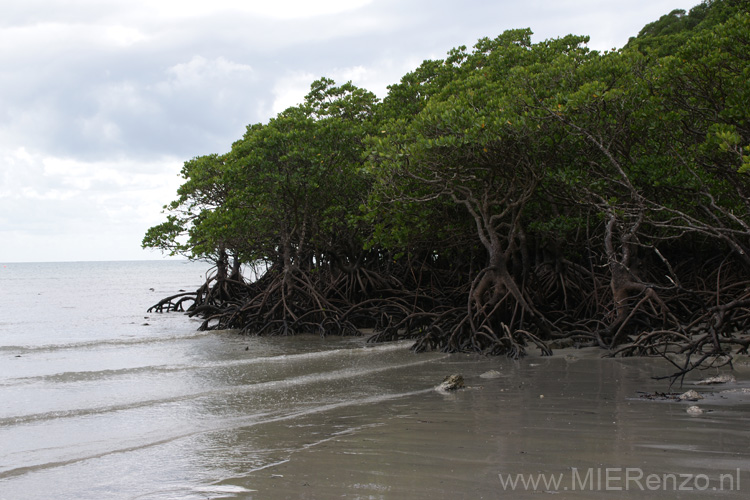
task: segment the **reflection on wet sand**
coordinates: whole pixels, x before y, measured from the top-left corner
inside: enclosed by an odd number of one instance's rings
[[[742,391],[720,392],[743,387],[747,378],[740,375],[732,387],[703,387],[686,382],[683,388],[699,390],[705,397],[700,404],[708,412],[696,419],[685,412],[691,403],[684,401],[659,402],[638,397],[641,393],[667,390],[665,383],[649,379],[669,368],[657,359],[600,359],[601,351],[563,351],[552,358],[532,357],[517,361],[456,355],[383,380],[398,392],[412,385],[421,386],[427,378],[440,382],[447,373],[463,373],[468,387],[464,390],[443,394],[433,391],[371,404],[344,406],[250,429],[242,439],[253,440],[259,449],[278,449],[275,465],[242,472],[221,484],[244,488],[243,498],[368,498],[373,499],[500,498],[512,494],[513,498],[534,497],[542,492],[562,494],[562,498],[637,498],[695,498],[707,489],[720,498],[742,498],[742,478],[750,488],[750,431],[745,424],[750,408],[750,395]],[[499,374],[490,378],[480,376],[492,370]]]

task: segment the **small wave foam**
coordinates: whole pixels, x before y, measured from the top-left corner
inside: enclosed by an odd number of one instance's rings
[[[127,377],[135,375],[164,373],[165,374],[180,372],[196,368],[195,366],[185,365],[163,365],[161,366],[145,366],[128,368],[84,371],[75,371],[52,374],[12,378],[0,381],[0,386],[6,386],[25,385],[37,383],[52,384],[60,384],[99,381],[106,379],[121,377]]]
[[[142,344],[147,345],[165,342],[173,342],[177,340],[189,340],[217,334],[213,331],[196,331],[198,330],[176,335],[172,334],[152,336],[124,337],[107,339],[62,343],[39,344],[33,345],[10,345],[0,346],[0,353],[19,354],[27,353],[50,352],[65,350],[85,350],[94,349],[102,347],[118,347],[123,346],[128,347]]]
[[[326,383],[371,375],[392,370],[408,368],[432,362],[436,359],[443,358],[425,358],[421,357],[414,361],[405,363],[389,364],[367,368],[348,368],[331,371],[307,374],[291,378],[272,380],[250,384],[245,384],[195,392],[167,397],[104,406],[54,411],[23,415],[11,416],[0,418],[0,427],[33,424],[52,420],[68,418],[78,418],[110,413],[184,402],[209,397],[225,397],[250,393],[273,392],[294,387],[319,383]]]
[[[62,384],[94,381],[145,374],[164,374],[230,367],[238,367],[270,363],[274,364],[279,363],[291,364],[330,358],[357,356],[361,355],[371,356],[406,350],[411,344],[410,340],[384,344],[337,348],[312,352],[252,357],[247,359],[225,360],[192,364],[172,365],[153,365],[115,369],[83,371],[72,371],[24,377],[8,378],[0,381],[0,386],[6,386],[25,385],[37,383],[54,384]],[[124,345],[133,346],[142,342],[114,341],[110,341],[98,344],[113,345]],[[93,348],[97,343],[81,343]],[[178,338],[197,338],[184,336]]]
[[[293,409],[292,411],[262,413],[236,418],[215,419],[208,425],[179,432],[136,445],[106,450],[99,453],[89,454],[58,461],[20,467],[0,468],[0,480],[35,472],[69,465],[114,454],[131,452],[162,445],[178,440],[202,434],[233,429],[254,427],[260,425],[293,420],[311,415],[348,407],[375,404],[407,397],[420,395],[432,392],[432,388],[405,392],[384,394],[320,404],[309,407]],[[331,437],[322,439],[304,446],[302,448],[315,446],[333,439],[339,435],[355,431],[357,429],[348,429]],[[259,466],[256,470],[261,470],[287,461],[282,461]]]

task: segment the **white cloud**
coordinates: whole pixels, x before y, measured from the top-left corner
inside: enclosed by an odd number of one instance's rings
[[[380,98],[384,98],[387,94],[387,86],[398,83],[400,78],[407,73],[415,69],[424,60],[412,57],[406,57],[402,59],[386,58],[371,62],[368,66],[360,65],[349,67],[335,68],[328,74],[338,85],[350,81],[355,85],[373,92]]]
[[[145,11],[160,17],[201,17],[219,12],[228,13],[239,13],[278,19],[290,19],[316,17],[336,14],[357,9],[372,2],[372,0],[276,0],[272,1],[262,0],[213,0],[209,2],[202,0],[178,0],[174,1],[146,1],[138,2]]]
[[[68,22],[105,24],[118,20],[131,23],[136,22],[144,23],[148,21],[160,23],[177,21],[192,18],[203,18],[214,14],[232,15],[244,14],[279,19],[290,19],[326,16],[351,11],[372,3],[373,0],[317,0],[313,2],[306,0],[276,0],[272,2],[265,0],[130,0],[68,0],[64,2],[45,0],[24,0],[4,9],[4,15],[0,22],[0,26],[12,24],[40,24],[51,20]]]
[[[111,143],[117,143],[121,138],[121,131],[116,122],[109,120],[100,114],[94,116],[80,119],[81,132],[84,137],[90,138],[98,142]]]
[[[15,151],[0,152],[2,167],[0,190],[0,240],[13,243],[0,246],[0,260],[7,261],[41,260],[74,259],[76,238],[70,235],[79,235],[79,244],[86,240],[86,259],[97,259],[91,250],[107,248],[106,259],[123,259],[142,258],[146,255],[140,248],[140,240],[148,227],[161,222],[161,206],[173,198],[181,180],[178,174],[181,164],[180,159],[166,158],[146,163],[126,159],[104,162],[87,162],[69,158],[52,157],[19,148]],[[67,246],[71,251],[57,252]]]
[[[335,67],[318,75],[309,72],[297,71],[292,71],[276,81],[272,89],[273,99],[271,106],[261,107],[260,112],[263,116],[272,117],[290,107],[301,104],[308,93],[312,82],[323,77],[330,78],[340,85],[350,81],[357,86],[372,91],[381,98],[386,95],[388,85],[398,82],[393,80],[393,75],[405,73],[415,67],[401,63],[397,64],[392,60],[384,60],[372,63],[368,66],[360,65],[339,68]]]
[[[121,50],[151,40],[150,36],[137,27],[118,24],[108,24],[100,25],[81,23],[44,22],[35,24],[0,28],[0,59],[22,62],[24,58],[34,57],[52,62],[61,57],[66,61],[83,53],[100,52],[109,48]]]
[[[296,106],[304,101],[304,96],[308,94],[310,89],[310,85],[317,77],[311,73],[305,72],[290,72],[288,75],[277,81],[272,90],[273,98],[270,115],[274,116],[279,113],[292,106]]]
[[[252,80],[256,77],[251,66],[231,61],[223,57],[209,60],[202,56],[196,55],[189,62],[176,64],[165,71],[169,76],[168,82],[160,83],[159,88],[191,88],[202,87],[211,82],[226,80]]]
[[[150,39],[150,36],[144,33],[137,28],[117,25],[105,26],[102,28],[105,36],[101,38],[110,41],[116,45],[122,47],[127,47],[140,42],[144,42]]]

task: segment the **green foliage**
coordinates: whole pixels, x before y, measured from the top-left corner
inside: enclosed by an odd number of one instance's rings
[[[644,27],[636,37],[631,37],[626,47],[635,49],[659,57],[675,54],[683,45],[699,32],[712,29],[736,15],[746,13],[750,10],[750,2],[746,0],[705,0],[687,12],[681,9],[676,9]]]
[[[264,124],[251,125],[226,154],[201,156],[185,162],[177,199],[165,207],[166,221],[148,230],[142,245],[193,258],[219,259],[226,252],[245,262],[281,263],[286,257],[299,267],[337,259],[354,260],[365,252],[407,255],[451,255],[456,269],[498,244],[513,262],[532,245],[572,259],[605,247],[604,221],[616,220],[616,233],[644,247],[659,241],[677,240],[692,231],[727,239],[716,227],[738,232],[749,220],[747,202],[750,197],[750,20],[746,0],[705,0],[688,12],[677,9],[648,25],[622,50],[602,54],[586,49],[587,37],[572,35],[534,43],[529,29],[512,30],[449,51],[443,60],[427,60],[391,87],[383,101],[349,82],[339,86],[326,77],[313,82],[303,104],[286,110]]]
[[[362,246],[355,216],[367,190],[365,178],[358,173],[362,162],[362,140],[371,130],[370,124],[377,102],[374,95],[349,83],[337,87],[330,79],[322,79],[313,83],[303,105],[287,109],[264,125],[249,125],[243,138],[234,144],[231,151],[222,157],[214,155],[194,159],[186,163],[182,173],[186,181],[178,190],[179,198],[167,206],[168,221],[149,230],[144,245],[186,254],[193,258],[208,256],[217,248],[229,250],[246,262],[265,261],[269,263],[280,263],[285,248],[299,261],[331,251],[344,240],[349,240],[345,246]],[[188,237],[186,243],[177,243],[182,236]]]
[[[232,248],[233,235],[228,229],[231,219],[227,204],[231,189],[225,178],[227,167],[225,158],[214,154],[195,158],[184,163],[181,174],[186,181],[177,191],[178,198],[164,207],[164,211],[168,213],[167,221],[149,229],[142,243],[144,247],[158,248],[172,255],[183,255],[193,259],[202,259],[217,260],[219,253],[223,253]]]
[[[429,92],[418,108],[405,106],[403,114],[383,124],[378,134],[367,141],[371,154],[367,169],[376,179],[371,197],[377,212],[388,206],[387,223],[378,224],[376,236],[382,245],[410,245],[432,239],[433,249],[437,238],[455,239],[458,230],[462,240],[485,240],[515,217],[535,184],[543,177],[548,164],[556,159],[558,139],[546,124],[538,119],[540,111],[534,107],[542,97],[556,96],[561,80],[548,80],[547,67],[581,64],[592,55],[583,47],[588,38],[571,36],[532,45],[530,30],[511,30],[494,39],[481,39],[470,53],[462,47],[451,52],[444,63],[422,66],[430,69]],[[401,86],[393,87],[385,103],[404,99],[404,81]],[[477,218],[489,218],[478,234]],[[450,218],[429,215],[450,213]],[[449,206],[457,204],[463,208],[447,210]]]

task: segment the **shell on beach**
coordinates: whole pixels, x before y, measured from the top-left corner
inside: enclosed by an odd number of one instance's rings
[[[710,385],[728,383],[735,382],[736,380],[735,376],[726,374],[728,375],[720,375],[713,377],[707,378],[699,381],[694,384],[698,385]]]
[[[480,378],[488,379],[492,379],[499,378],[502,376],[500,372],[496,370],[490,370],[486,372],[485,372],[480,375]]]
[[[691,406],[685,411],[690,415],[702,415],[705,411],[698,406],[696,405],[693,406]]]
[[[697,401],[705,398],[696,391],[694,390],[690,390],[680,395],[678,399],[682,401]]]

